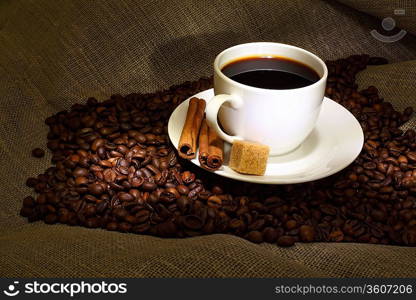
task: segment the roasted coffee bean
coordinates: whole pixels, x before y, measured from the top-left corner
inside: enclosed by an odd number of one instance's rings
[[[363,167],[368,170],[372,170],[376,169],[377,166],[376,163],[372,162],[367,162],[363,164]]]
[[[277,241],[277,245],[283,247],[289,247],[294,245],[295,241],[294,237],[286,235],[279,237]]]
[[[20,211],[20,215],[24,217],[28,217],[32,215],[33,215],[33,209],[31,207],[23,206]]]
[[[124,218],[125,221],[131,224],[135,224],[139,223],[138,218],[132,215],[126,215]]]
[[[184,226],[189,229],[193,230],[197,230],[201,229],[204,224],[200,217],[199,217],[195,215],[189,215],[184,217],[183,222]]]
[[[27,186],[32,188],[35,187],[38,182],[39,181],[35,178],[31,177],[26,180],[26,184]]]
[[[286,229],[289,230],[295,229],[297,226],[297,222],[294,220],[288,220],[285,224]]]
[[[182,211],[180,212],[185,213],[188,209],[190,206],[191,202],[188,197],[184,196],[181,196],[177,201],[177,207]]]
[[[263,219],[258,219],[252,223],[248,226],[248,229],[253,230],[260,230],[264,227],[265,223],[265,220]]]
[[[180,196],[179,192],[174,188],[172,187],[170,188],[168,188],[161,192],[160,196],[158,197],[163,201],[168,202],[172,202],[179,198]]]
[[[339,229],[334,229],[328,236],[328,240],[331,241],[336,242],[340,242],[344,240],[344,233]]]
[[[185,184],[189,184],[193,182],[194,182],[195,178],[195,174],[192,173],[188,171],[186,171],[182,173],[182,180]]]
[[[337,210],[334,206],[330,205],[322,205],[321,204],[320,209],[323,213],[328,215],[333,216],[337,214]]]
[[[80,167],[76,168],[73,172],[73,174],[75,177],[88,176],[88,172],[89,173],[87,169],[85,168],[78,168]]]
[[[100,219],[96,217],[91,217],[93,218],[88,218],[85,222],[85,226],[89,228],[96,228],[100,227]]]
[[[276,242],[276,241],[279,236],[278,231],[272,227],[267,227],[263,229],[263,238],[265,242],[272,243]]]
[[[244,226],[245,225],[243,221],[239,219],[232,219],[229,223],[229,225],[228,225],[230,229],[235,230],[239,228]]]
[[[212,193],[216,195],[220,195],[223,194],[223,189],[221,187],[217,186],[213,186],[212,189]]]
[[[87,177],[80,176],[82,177],[76,177],[75,180],[75,184],[79,186],[80,185],[86,185],[90,182],[89,181]]]
[[[40,205],[45,204],[46,204],[47,201],[46,196],[45,194],[39,194],[37,198],[36,199],[36,203]]]
[[[406,154],[408,159],[415,162],[416,160],[416,152],[409,152]]]
[[[250,231],[247,236],[247,239],[252,242],[255,243],[262,243],[263,241],[263,237],[261,232],[259,231]]]
[[[142,209],[138,211],[135,215],[137,218],[138,223],[143,223],[148,221],[150,216],[150,212],[149,211],[145,209]]]
[[[313,227],[308,225],[302,225],[301,227],[300,225],[299,231],[300,237],[303,242],[310,242],[314,241],[315,235],[315,231]]]
[[[95,195],[101,195],[104,191],[104,189],[102,185],[97,183],[93,184],[90,184],[88,187],[88,188],[90,192],[91,193]]]
[[[157,225],[156,226],[156,231],[159,236],[164,237],[173,237],[175,236],[177,231],[177,227],[173,221],[169,220],[167,221],[166,221]]]
[[[213,195],[214,196],[210,196],[207,200],[207,205],[210,207],[217,208],[221,207],[222,201],[220,197]]]
[[[182,195],[187,195],[189,192],[190,191],[188,187],[184,185],[178,185],[177,188],[176,188],[178,192]]]
[[[108,202],[104,201],[102,201],[98,203],[96,209],[97,209],[97,213],[100,214],[104,213],[105,211],[108,207]]]
[[[131,186],[135,188],[137,188],[141,186],[144,182],[144,178],[142,177],[133,177],[130,182],[131,182]]]
[[[142,184],[142,188],[146,191],[152,191],[156,189],[157,187],[157,185],[155,183],[151,182],[146,182]]]
[[[49,214],[45,216],[45,220],[44,218],[46,224],[55,224],[58,220],[58,218],[56,214]]]
[[[145,233],[151,228],[150,224],[146,223],[144,223],[142,224],[136,225],[131,228],[132,232],[137,233]]]
[[[39,148],[34,148],[32,151],[32,156],[37,158],[41,158],[44,157],[45,153],[44,150],[43,150]]]
[[[122,232],[126,232],[131,231],[129,230],[133,227],[132,226],[130,223],[124,222],[122,222],[118,224],[117,229],[118,230]]]
[[[32,196],[28,196],[24,198],[23,201],[23,206],[26,207],[33,207],[35,204],[35,200]]]
[[[134,196],[129,193],[121,192],[120,194],[119,192],[118,198],[122,201],[132,201],[134,200]]]
[[[119,225],[115,222],[110,222],[106,225],[106,229],[112,231],[113,231],[117,230],[118,226]]]

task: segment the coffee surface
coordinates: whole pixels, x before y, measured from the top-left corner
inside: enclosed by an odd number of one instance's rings
[[[291,89],[304,87],[312,84],[316,82],[320,79],[319,75],[310,67],[300,62],[288,58],[280,57],[245,57],[231,62],[222,68],[222,72],[228,77],[240,83],[254,87],[268,89],[275,89],[279,90],[284,89]]]

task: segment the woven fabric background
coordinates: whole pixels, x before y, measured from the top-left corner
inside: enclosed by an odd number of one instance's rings
[[[378,26],[381,18],[388,14],[392,1],[348,1],[298,0],[128,1],[1,0],[0,5],[0,255],[0,276],[89,277],[314,277],[412,277],[416,276],[416,248],[358,244],[339,244],[329,243],[299,244],[287,250],[269,244],[256,245],[233,236],[215,235],[180,240],[165,239],[59,225],[49,226],[42,223],[27,224],[18,214],[22,198],[32,192],[24,184],[27,177],[37,175],[49,166],[50,154],[41,160],[30,158],[30,150],[35,147],[45,147],[47,128],[43,121],[48,116],[90,96],[105,100],[113,93],[148,92],[211,74],[211,63],[218,52],[234,44],[255,41],[276,41],[300,46],[313,52],[327,60],[363,53],[388,58],[393,64],[368,68],[359,77],[360,86],[376,85],[384,97],[400,108],[416,104],[416,37],[409,33],[399,42],[388,44],[373,39],[369,32]],[[397,1],[397,5],[408,5],[409,16],[398,23],[415,33],[414,1]],[[415,118],[407,126],[416,127]],[[389,7],[375,4],[390,2]]]
[[[347,5],[353,7],[362,12],[368,13],[381,19],[388,17],[393,17],[398,27],[403,28],[414,34],[416,33],[416,24],[415,20],[416,16],[416,0],[378,0],[374,1],[362,0],[338,0],[338,1]]]

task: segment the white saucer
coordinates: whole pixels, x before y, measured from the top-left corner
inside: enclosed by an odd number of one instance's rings
[[[279,156],[269,157],[265,175],[259,176],[239,174],[228,167],[229,153],[232,145],[225,143],[224,151],[224,164],[221,169],[214,172],[218,175],[242,181],[265,184],[288,184],[312,181],[329,176],[343,169],[353,162],[361,151],[364,141],[363,131],[359,123],[353,115],[341,105],[330,99],[325,97],[323,103],[320,115],[315,128],[303,143],[296,149],[290,153]],[[176,108],[169,119],[168,132],[172,144],[177,148],[187,112],[190,97]],[[213,88],[191,96],[204,99],[208,103],[214,95]],[[197,157],[190,161],[199,167],[200,165]]]

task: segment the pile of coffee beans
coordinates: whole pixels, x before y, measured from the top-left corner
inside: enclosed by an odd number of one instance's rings
[[[69,111],[61,111],[45,120],[49,128],[47,147],[52,151],[52,166],[42,174],[27,180],[26,184],[37,193],[37,197],[27,196],[19,213],[31,222],[41,220],[49,224],[58,223],[165,237],[191,237],[205,234],[226,233],[242,237],[256,243],[267,242],[289,247],[296,242],[356,242],[416,246],[416,134],[414,130],[403,131],[398,128],[409,119],[413,111],[410,107],[402,113],[395,110],[391,104],[383,100],[374,86],[358,92],[354,76],[368,65],[387,63],[384,59],[365,55],[356,55],[345,59],[327,62],[329,73],[326,95],[349,109],[359,121],[365,133],[365,145],[359,157],[348,167],[335,175],[318,181],[292,185],[260,185],[233,181],[202,170],[179,158],[167,135],[168,118],[176,106],[195,93],[212,87],[212,78],[205,78],[175,86],[167,90],[149,94],[112,95],[110,99],[101,103],[90,97],[85,104],[74,104]]]

